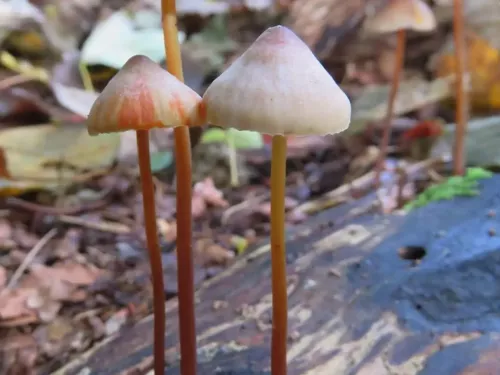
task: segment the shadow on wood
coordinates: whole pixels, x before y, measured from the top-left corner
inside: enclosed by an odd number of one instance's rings
[[[402,375],[462,375],[500,373],[500,314],[500,235],[500,229],[500,177],[483,182],[480,196],[436,203],[405,215],[381,216],[369,211],[374,199],[366,198],[326,211],[290,233],[287,250],[290,299],[289,374]],[[268,245],[253,250],[219,276],[203,285],[198,294],[197,316],[200,374],[268,374],[271,320],[270,261]],[[65,374],[136,374],[135,370],[149,368],[152,354],[152,322],[146,319],[96,348],[58,373]],[[177,375],[177,319],[175,301],[167,304],[167,358],[170,365],[165,374]]]

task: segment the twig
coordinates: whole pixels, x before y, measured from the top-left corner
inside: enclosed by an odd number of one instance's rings
[[[366,189],[374,185],[376,173],[372,171],[362,176],[327,193],[321,197],[315,200],[306,202],[296,207],[293,211],[298,211],[308,213],[313,213],[318,205],[322,207],[321,203],[327,200],[338,199],[347,195],[355,189]],[[406,169],[407,176],[411,176],[417,173],[441,162],[441,159],[430,159],[410,165]]]
[[[21,84],[27,82],[32,81],[37,79],[35,77],[27,76],[20,74],[18,75],[12,76],[0,81],[0,91],[6,90],[7,89],[13,86]]]
[[[42,205],[36,203],[25,201],[19,198],[14,197],[10,197],[6,199],[6,204],[9,206],[21,208],[26,210],[35,212],[40,213],[52,215],[75,215],[87,211],[98,209],[104,207],[108,202],[104,199],[95,200],[85,204],[78,205],[71,207],[62,207],[60,208]]]
[[[11,289],[15,286],[20,278],[24,273],[34,259],[37,255],[45,246],[57,233],[57,229],[53,228],[42,237],[29,252],[20,265],[14,273],[6,288]]]
[[[131,233],[131,229],[127,226],[123,224],[119,223],[115,223],[107,221],[94,222],[77,217],[73,216],[65,215],[61,215],[57,218],[61,223],[80,226],[85,228],[97,230],[102,232],[106,232],[116,234],[127,234]]]
[[[406,185],[408,182],[408,174],[404,167],[398,167],[397,170],[398,179],[397,182],[397,208],[399,208],[403,206],[404,202],[404,189]]]
[[[269,193],[265,193],[265,194],[258,196],[251,197],[241,202],[230,207],[223,212],[221,219],[221,224],[226,226],[233,214],[240,211],[250,207],[255,206],[259,204],[265,200],[269,198]]]

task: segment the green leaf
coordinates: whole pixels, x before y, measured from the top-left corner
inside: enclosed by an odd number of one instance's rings
[[[153,173],[155,173],[167,168],[172,164],[173,160],[173,156],[172,152],[168,151],[158,151],[160,152],[155,152],[151,154],[151,169]]]
[[[431,186],[424,191],[414,200],[405,205],[404,209],[409,211],[416,208],[424,206],[432,202],[443,200],[449,200],[455,197],[461,196],[464,197],[471,197],[480,194],[478,180],[489,178],[493,175],[490,171],[480,168],[468,168],[466,172],[465,176],[452,176],[445,181],[439,184]]]
[[[139,13],[134,16],[123,10],[113,13],[109,18],[108,18],[98,24],[85,42],[82,48],[81,57],[82,62],[88,65],[104,65],[116,69],[120,69],[130,57],[138,54],[146,56],[156,62],[161,62],[164,58],[164,52],[163,31],[160,23],[148,27],[144,27],[144,19],[153,16],[146,13]],[[183,42],[184,34],[179,33],[179,40]]]
[[[248,247],[248,242],[246,238],[234,235],[231,239],[231,243],[236,249],[238,255],[241,255]]]
[[[222,129],[216,128],[210,128],[204,132],[201,139],[201,143],[221,143],[226,141],[226,131]]]
[[[203,143],[223,143],[228,141],[228,137],[232,137],[232,141],[236,149],[257,149],[263,147],[263,142],[261,134],[257,132],[251,131],[240,131],[232,128],[228,129],[212,128],[204,132],[201,141]]]

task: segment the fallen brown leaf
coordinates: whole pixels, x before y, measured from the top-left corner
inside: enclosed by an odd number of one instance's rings
[[[39,242],[39,238],[33,234],[28,231],[25,227],[20,225],[16,225],[13,230],[12,237],[15,242],[21,247],[27,249],[31,249]]]
[[[36,359],[38,355],[38,346],[32,335],[28,334],[20,334],[17,333],[9,335],[2,340],[2,345],[0,348],[0,354],[2,354],[2,358],[0,360],[1,365],[0,368],[1,373],[10,374],[19,374],[28,375],[35,374],[34,367]]]
[[[60,259],[66,259],[71,257],[75,255],[80,247],[82,239],[83,234],[83,230],[79,228],[70,228],[65,234],[63,238],[58,241],[53,252],[54,256]]]
[[[6,251],[11,249],[15,246],[15,242],[13,241],[12,236],[13,232],[11,224],[6,220],[4,219],[0,219],[0,249],[2,249]]]
[[[8,220],[2,219],[0,219],[0,241],[4,242],[3,241],[11,239],[12,235],[12,227]]]
[[[103,271],[96,268],[87,266],[77,263],[71,263],[60,263],[50,267],[38,264],[33,265],[30,269],[30,273],[40,280],[48,279],[53,280],[57,279],[68,283],[80,286],[88,286],[95,282],[103,273]]]
[[[158,220],[157,218],[157,224],[159,232],[168,243],[173,242],[176,240],[177,236],[177,226],[176,222],[172,222],[170,223],[167,221],[163,219],[159,218]],[[193,212],[193,216],[195,216],[194,214]]]
[[[4,149],[0,149],[0,177],[5,178],[10,178],[10,175],[7,168],[7,164],[4,151],[2,150]]]
[[[7,282],[7,272],[5,268],[1,266],[0,267],[0,292],[4,288]]]
[[[36,290],[29,288],[19,288],[14,290],[10,290],[4,289],[0,294],[0,326],[13,326],[22,325],[38,321],[37,313],[27,306],[27,299],[37,294]]]
[[[200,196],[196,195],[193,195],[192,200],[192,215],[194,219],[195,219],[199,218],[203,216],[207,209],[207,205],[204,198]]]
[[[235,255],[233,251],[227,249],[217,244],[214,244],[211,239],[202,239],[195,242],[194,251],[197,256],[199,261],[205,266],[217,266],[226,265],[229,261],[233,259]]]
[[[71,321],[65,318],[59,317],[48,324],[38,327],[33,334],[42,352],[49,357],[55,357],[64,352],[66,347],[74,345],[79,332],[78,325],[76,325]]]
[[[220,190],[215,187],[213,180],[209,176],[205,179],[195,184],[193,191],[193,196],[197,196],[203,198],[206,203],[218,207],[222,207],[224,208],[229,206],[229,203],[223,198],[223,194]]]

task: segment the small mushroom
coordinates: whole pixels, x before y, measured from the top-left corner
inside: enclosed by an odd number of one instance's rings
[[[376,168],[375,185],[380,185],[380,175],[382,171],[390,139],[391,125],[394,108],[394,104],[397,93],[399,87],[400,77],[404,61],[406,41],[406,30],[411,30],[421,32],[427,32],[436,29],[436,20],[431,8],[422,0],[389,0],[388,4],[373,16],[366,19],[363,26],[366,31],[377,34],[384,34],[397,32],[397,42],[395,60],[395,67],[388,102],[388,108],[380,146],[380,156]]]
[[[146,57],[138,55],[130,58],[122,68],[110,81],[91,108],[87,121],[88,131],[90,135],[131,130],[135,130],[137,135],[138,156],[142,187],[145,230],[153,283],[154,323],[154,349],[155,373],[164,372],[165,294],[164,290],[162,260],[158,241],[153,183],[150,162],[149,139],[149,128],[192,126],[202,125],[204,121],[203,112],[200,107],[201,97],[182,82]],[[189,199],[188,208],[192,204]],[[189,275],[189,269],[185,272]]]
[[[367,31],[379,34],[396,32],[400,30],[411,30],[421,32],[428,32],[436,29],[436,20],[433,11],[425,1],[421,0],[389,0],[388,4],[378,12],[364,21],[363,27]]]
[[[350,101],[331,76],[323,67],[305,43],[286,27],[276,26],[268,29],[208,87],[203,97],[208,123],[225,128],[233,127],[242,130],[250,130],[272,135],[271,198],[271,242],[273,312],[272,349],[271,371],[273,375],[284,375],[287,371],[286,363],[287,333],[287,290],[285,244],[285,225],[286,135],[321,135],[338,133],[346,129],[350,123],[351,111]]]
[[[203,119],[199,104],[201,99],[197,93],[145,56],[137,55],[130,58],[122,68],[110,81],[96,100],[90,111],[87,121],[89,134],[93,135],[131,130],[148,130],[155,128],[175,127],[185,125],[191,126],[202,125]]]

